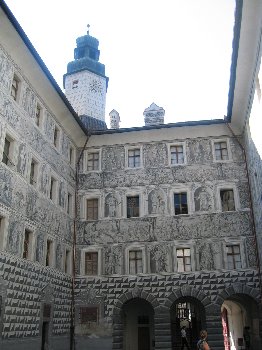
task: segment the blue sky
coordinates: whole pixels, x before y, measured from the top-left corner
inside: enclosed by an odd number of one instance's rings
[[[153,102],[166,109],[165,123],[192,120],[223,118],[226,113],[232,46],[235,0],[103,0],[46,1],[24,0],[5,0],[7,4],[21,25],[61,88],[67,63],[73,59],[76,37],[86,34],[86,25],[90,23],[90,34],[100,40],[100,60],[106,67],[106,74],[109,78],[106,108],[106,121],[109,125],[108,113],[114,108],[120,113],[122,127],[143,126],[143,111]]]

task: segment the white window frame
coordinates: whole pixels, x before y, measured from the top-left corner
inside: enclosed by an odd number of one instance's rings
[[[212,147],[213,161],[217,163],[224,163],[231,162],[232,160],[232,156],[230,147],[229,138],[222,138],[220,139],[212,139]],[[227,144],[228,158],[227,160],[218,160],[216,159],[215,148],[215,143],[219,143],[220,142],[225,142]]]
[[[67,192],[66,203],[66,210],[67,214],[71,217],[73,216],[74,200],[73,192],[68,190]],[[71,205],[68,200],[70,194],[71,198]]]
[[[223,258],[223,264],[226,269],[230,269],[228,267],[227,251],[226,247],[231,245],[231,246],[235,245],[239,245],[240,249],[240,253],[241,263],[242,266],[241,269],[247,268],[246,260],[245,249],[244,239],[242,236],[240,239],[236,239],[226,238],[222,243],[224,260]]]
[[[44,253],[45,251],[44,258],[44,265],[47,267],[54,267],[55,265],[55,252],[56,246],[55,241],[53,237],[48,236],[46,239],[45,244],[45,248]],[[51,250],[51,260],[49,265],[46,265],[47,249],[47,242],[50,241],[51,241],[52,245]]]
[[[59,181],[57,177],[58,176],[56,176],[52,173],[50,174],[49,185],[49,190],[48,192],[49,198],[54,204],[58,204],[58,195]],[[52,189],[52,198],[50,197],[51,191],[51,183],[52,179],[54,180],[55,184],[55,188]]]
[[[28,165],[27,178],[30,185],[36,188],[38,188],[39,182],[39,170],[41,166],[41,163],[39,159],[35,154],[36,153],[30,152]],[[34,178],[34,184],[31,184],[30,182],[31,168],[31,164],[33,160],[36,164]]]
[[[84,155],[84,172],[100,172],[101,170],[101,149],[95,148],[89,148],[91,149],[85,150]],[[88,155],[93,153],[98,153],[99,158],[98,161],[98,169],[92,170],[88,170]]]
[[[76,150],[74,146],[70,143],[69,145],[68,154],[68,159],[70,166],[74,168],[75,167],[76,157]],[[71,157],[72,156],[70,160],[70,152],[72,149],[72,153]]]
[[[125,208],[124,217],[130,219],[136,219],[140,217],[143,217],[145,213],[144,206],[144,197],[142,192],[140,191],[129,191],[125,193],[123,207]],[[133,196],[138,196],[139,198],[139,216],[137,217],[132,217],[128,218],[127,215],[127,197],[135,197]]]
[[[12,168],[16,167],[17,163],[18,149],[18,144],[17,139],[18,141],[18,136],[14,131],[7,128],[5,133],[4,133],[2,141],[1,160],[4,165],[12,169]],[[8,139],[10,143],[10,147],[8,157],[9,161],[7,162],[10,164],[7,164],[3,163],[4,148],[5,144],[5,139]]]
[[[196,267],[195,254],[195,250],[193,242],[187,241],[176,241],[175,240],[173,249],[173,253],[174,259],[173,257],[174,265],[174,271],[178,273],[191,273],[195,271]],[[177,249],[190,249],[191,268],[191,271],[178,272],[177,261]]]
[[[179,166],[183,166],[187,164],[186,149],[186,142],[173,142],[175,143],[171,143],[167,144],[168,150],[168,162],[169,166],[174,167]],[[173,147],[174,146],[182,146],[183,148],[183,152],[184,162],[182,163],[175,164],[171,164],[171,147]]]
[[[72,249],[70,247],[66,246],[64,250],[63,267],[63,271],[66,273],[71,275],[72,273]],[[66,252],[69,252],[69,256],[67,256]],[[66,264],[68,268],[66,270]]]
[[[240,208],[240,204],[239,195],[236,184],[235,183],[231,183],[225,182],[217,185],[216,196],[216,202],[217,210],[220,212],[226,213],[229,212],[234,212],[239,210]],[[233,211],[222,211],[222,205],[221,201],[220,192],[222,190],[233,190],[235,206],[235,210]]]
[[[28,258],[24,258],[24,259],[32,261],[34,261],[35,257],[35,244],[36,236],[34,230],[33,231],[31,227],[25,226],[23,234],[22,247],[21,257],[23,258],[24,247],[25,231],[27,231],[29,232],[31,237],[29,241],[29,247],[30,245],[29,254]]]
[[[1,222],[0,229],[0,249],[1,251],[5,251],[6,250],[7,242],[8,231],[9,221],[9,214],[8,212],[1,208],[0,211]]]
[[[125,146],[125,168],[128,169],[139,169],[143,168],[143,149],[142,145],[135,145],[131,146]],[[129,151],[136,150],[139,149],[140,153],[140,163],[139,167],[129,167]]]
[[[172,216],[183,216],[192,214],[193,210],[193,197],[192,192],[189,188],[189,187],[182,186],[178,186],[171,189],[170,193],[171,213]],[[185,192],[187,193],[187,197],[188,213],[186,214],[175,214],[174,195],[177,194],[183,193]]]
[[[91,222],[94,221],[96,221],[102,218],[102,204],[101,195],[97,193],[90,193],[83,196],[82,207],[82,211],[81,216],[83,220]],[[87,217],[87,200],[91,200],[93,199],[97,199],[98,201],[98,218],[93,220],[88,220]]]
[[[138,275],[147,273],[147,268],[146,253],[146,249],[144,245],[138,243],[134,243],[125,248],[125,268],[126,274],[130,275],[129,266],[129,252],[132,251],[141,251],[142,253],[142,262],[143,270],[142,272],[137,274]]]
[[[94,246],[82,249],[81,252],[81,258],[80,271],[81,275],[85,276],[89,276],[91,277],[96,276],[100,276],[102,273],[102,247],[101,247],[94,245]],[[97,252],[98,254],[98,260],[97,271],[97,275],[89,275],[85,274],[85,254],[88,253],[94,253]]]

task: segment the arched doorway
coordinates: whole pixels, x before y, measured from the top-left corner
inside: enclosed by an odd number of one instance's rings
[[[123,350],[154,350],[154,311],[152,305],[147,301],[143,299],[139,298],[135,298],[128,301],[124,304],[122,308],[122,312],[124,328],[124,343]]]
[[[182,297],[175,302],[172,306],[170,310],[172,339],[172,350],[181,350],[181,329],[184,325],[186,327],[187,339],[191,349],[196,349],[196,344],[199,338],[199,334],[201,329],[205,327],[205,311],[204,307],[200,301],[192,297]]]
[[[261,345],[260,341],[259,332],[259,309],[257,303],[250,296],[242,294],[236,294],[225,300],[221,307],[221,313],[223,330],[224,342],[224,350],[238,350],[247,349],[244,338],[244,333],[249,333],[250,337],[250,349],[259,349]]]

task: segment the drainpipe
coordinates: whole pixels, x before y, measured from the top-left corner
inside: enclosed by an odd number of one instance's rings
[[[256,260],[259,276],[260,295],[262,301],[262,288],[260,260],[258,248],[257,234],[256,231],[255,220],[253,206],[253,201],[251,193],[250,177],[249,172],[247,160],[246,152],[244,147],[239,140],[228,123],[226,121],[226,124],[231,133],[236,140],[240,147],[243,153],[246,169],[248,184],[250,206],[251,218],[252,226],[252,230],[254,238],[256,255]]]
[[[88,141],[91,135],[88,131],[86,140],[83,148],[82,149],[77,161],[75,171],[75,189],[74,212],[74,217],[73,236],[73,240],[72,263],[72,284],[71,288],[72,292],[71,307],[71,314],[70,335],[70,350],[74,350],[76,348],[75,345],[75,289],[76,267],[76,238],[78,211],[78,194],[79,172],[79,168],[80,162],[81,160]]]

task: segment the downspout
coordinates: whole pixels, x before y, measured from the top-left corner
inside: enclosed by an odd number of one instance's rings
[[[78,158],[76,165],[75,172],[75,186],[74,215],[73,238],[72,264],[72,284],[71,288],[72,292],[71,307],[71,315],[70,336],[70,350],[74,350],[76,348],[75,345],[75,289],[76,267],[76,237],[78,213],[78,195],[79,173],[79,168],[80,162],[81,160],[88,141],[91,135],[88,132],[87,137],[85,143]]]
[[[262,288],[260,260],[258,249],[257,233],[256,232],[255,220],[253,206],[253,201],[251,193],[250,177],[248,168],[246,152],[244,147],[239,140],[228,123],[226,121],[226,124],[231,133],[236,140],[240,147],[243,153],[247,176],[248,184],[250,206],[251,216],[252,230],[255,242],[256,260],[259,276],[260,295],[262,300]]]

